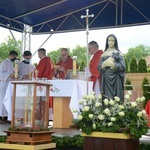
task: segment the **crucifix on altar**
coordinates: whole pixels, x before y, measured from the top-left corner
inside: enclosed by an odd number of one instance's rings
[[[94,14],[89,15],[89,9],[86,9],[86,15],[81,15],[82,20],[84,17],[86,20],[86,28],[87,42],[87,49],[86,54],[87,58],[86,56],[87,64],[87,69],[89,65],[88,56],[88,48],[89,50],[88,46],[88,42],[89,28],[89,18],[92,17],[93,19],[94,15]],[[87,95],[89,93],[88,82],[88,71],[86,71],[86,75],[87,85]]]

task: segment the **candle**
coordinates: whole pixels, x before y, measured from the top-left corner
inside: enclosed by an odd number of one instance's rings
[[[29,80],[33,79],[32,78],[32,72],[29,72]]]
[[[73,77],[76,77],[77,75],[77,66],[75,65],[77,65],[76,61],[77,57],[75,56],[73,56]]]
[[[15,76],[14,74],[16,80],[18,77],[18,66],[19,60],[15,60]]]
[[[38,79],[38,71],[39,70],[35,69],[35,79]]]

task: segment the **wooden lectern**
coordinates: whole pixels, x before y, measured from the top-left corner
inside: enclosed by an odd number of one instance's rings
[[[69,128],[72,124],[72,122],[73,116],[69,106],[70,104],[70,97],[54,97],[53,104],[53,127],[56,128]]]

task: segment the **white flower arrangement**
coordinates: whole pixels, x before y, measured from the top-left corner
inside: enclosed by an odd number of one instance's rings
[[[148,129],[148,118],[146,113],[145,110],[141,109],[141,104],[145,101],[145,97],[138,98],[134,101],[130,101],[130,97],[131,95],[129,92],[125,97],[125,102],[121,104],[119,97],[114,97],[114,99],[108,99],[110,98],[104,99],[102,102],[102,95],[100,94],[96,97],[94,93],[91,93],[91,94],[83,96],[83,99],[79,100],[79,104],[81,105],[81,109],[78,111],[74,111],[74,113],[77,113],[77,117],[78,118],[74,119],[74,124],[78,126],[84,133],[89,134],[95,131],[102,132],[111,132],[116,133],[120,131],[121,130],[126,133],[128,133],[134,136],[135,137],[140,138],[142,135],[147,133]]]

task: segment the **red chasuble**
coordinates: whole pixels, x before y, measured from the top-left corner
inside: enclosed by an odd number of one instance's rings
[[[38,73],[38,78],[43,78],[52,79],[52,78],[54,75],[54,67],[53,63],[50,58],[51,57],[45,57],[41,59],[37,67]]]
[[[60,66],[64,67],[65,71],[66,72],[60,72],[58,73],[59,77],[59,78],[64,79],[68,69],[73,69],[73,59],[69,56],[67,60],[65,62],[61,61],[56,64],[59,66]]]
[[[91,60],[89,65],[90,73],[92,74],[91,78],[91,82],[92,80],[94,84],[93,83],[93,88],[94,88],[96,81],[96,79],[100,80],[100,75],[98,69],[98,65],[100,61],[100,58],[103,52],[102,50],[97,50],[99,51],[96,51]]]

